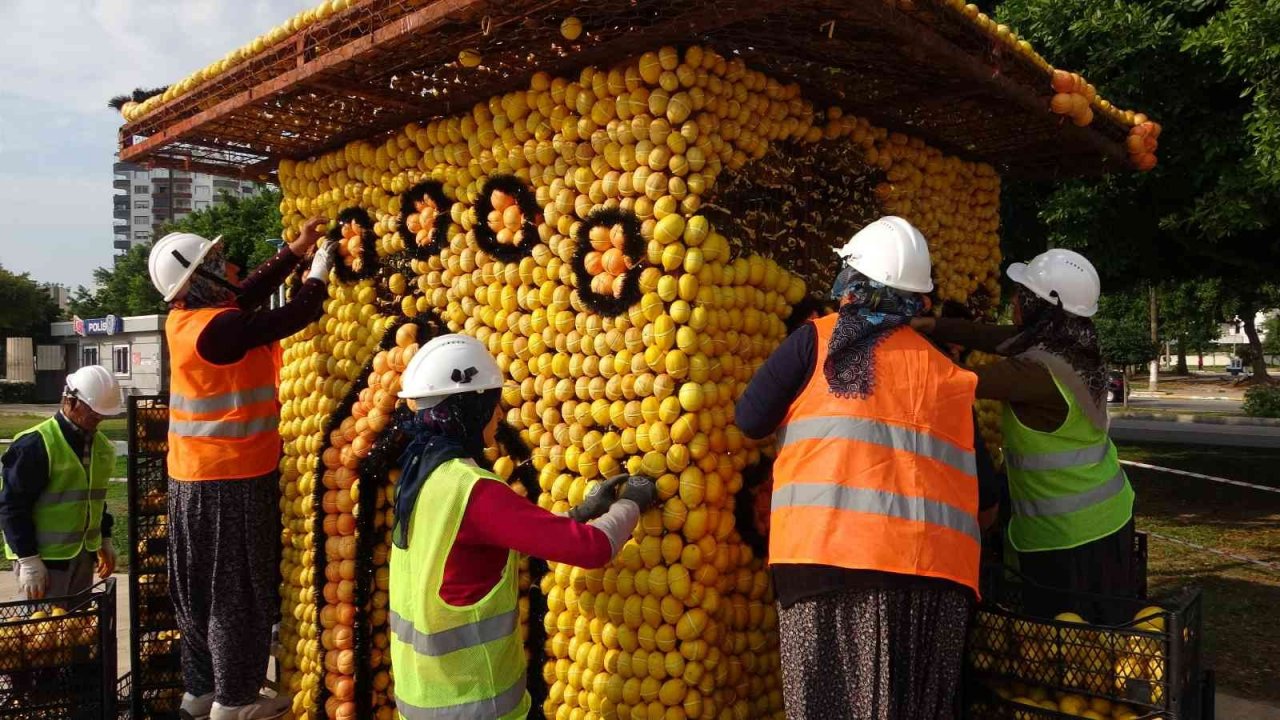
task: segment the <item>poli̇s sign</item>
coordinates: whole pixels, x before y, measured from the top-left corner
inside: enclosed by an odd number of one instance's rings
[[[81,336],[92,335],[113,335],[123,331],[123,318],[113,315],[109,315],[104,318],[84,320],[73,316],[73,327],[76,334]]]

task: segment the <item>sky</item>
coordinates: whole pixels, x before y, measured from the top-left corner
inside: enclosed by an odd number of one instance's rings
[[[93,269],[112,263],[112,168],[122,116],[105,105],[112,96],[129,93],[135,88],[167,85],[215,60],[320,0],[0,0],[0,27],[9,28],[0,50],[0,265],[14,272],[29,272],[36,281],[91,286]]]

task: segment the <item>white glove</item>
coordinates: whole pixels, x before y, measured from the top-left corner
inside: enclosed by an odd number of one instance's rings
[[[48,571],[40,556],[36,555],[18,559],[18,574],[19,592],[25,600],[38,600],[44,597],[49,585]]]
[[[327,283],[330,271],[333,267],[336,250],[336,242],[329,241],[318,246],[314,254],[309,274],[307,280],[312,279]]]

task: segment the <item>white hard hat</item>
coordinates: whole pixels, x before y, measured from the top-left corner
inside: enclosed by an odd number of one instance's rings
[[[904,219],[896,216],[885,216],[867,226],[854,235],[837,253],[848,265],[870,279],[899,290],[916,293],[927,293],[933,290],[930,256],[926,240],[919,230]]]
[[[148,268],[153,285],[162,295],[165,302],[170,302],[179,295],[206,256],[220,241],[220,235],[211,241],[197,234],[182,232],[168,234],[155,243],[149,256]]]
[[[91,365],[80,368],[66,377],[66,394],[83,402],[98,415],[109,416],[118,414],[121,409],[120,387],[111,372],[99,365]]]
[[[1035,257],[1028,263],[1012,263],[1005,272],[1010,279],[1024,286],[1042,299],[1054,305],[1059,305],[1068,313],[1082,317],[1091,317],[1097,312],[1100,293],[1100,283],[1098,273],[1090,261],[1077,252],[1063,249],[1052,249]]]
[[[470,336],[459,334],[449,334],[433,338],[415,354],[404,373],[402,389],[398,394],[400,398],[413,399],[422,407],[432,407],[450,395],[466,392],[479,392],[502,388],[504,384],[501,370],[482,342]]]

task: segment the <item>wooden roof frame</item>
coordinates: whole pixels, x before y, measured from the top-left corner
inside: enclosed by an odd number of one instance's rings
[[[469,104],[527,81],[527,75],[477,83],[474,88],[448,88],[459,96],[442,102],[366,82],[344,80],[377,58],[393,57],[402,42],[445,25],[467,23],[503,9],[495,0],[432,0],[415,9],[395,0],[364,0],[206,81],[119,130],[121,161],[199,171],[260,181],[269,179],[280,159],[312,157],[364,137],[375,137],[413,121],[429,120],[458,112]],[[1039,146],[993,157],[904,119],[930,102],[914,100],[920,107],[887,107],[841,99],[842,106],[885,127],[917,136],[947,152],[992,163],[1017,175],[1059,177],[1126,169],[1124,140],[1127,130],[1099,113],[1091,127],[1077,127],[1048,110],[1052,91],[1046,73],[1014,53],[1003,53],[973,27],[956,22],[941,5],[918,13],[905,12],[890,0],[793,0],[787,4],[830,14],[834,23],[860,24],[888,40],[887,46],[913,62],[944,70],[963,87],[952,87],[948,97],[932,100],[934,108],[965,97],[1007,106],[1009,112],[1036,120],[1044,139]],[[612,41],[576,45],[574,52],[548,59],[549,70],[562,71],[595,63],[614,62],[632,53],[618,53],[618,45],[649,49],[683,40],[715,44],[716,32],[779,14],[777,4],[757,1],[728,14],[712,2],[681,16],[679,21],[623,31]],[[372,108],[370,121],[329,132],[320,127],[324,98],[358,100]],[[315,108],[304,107],[294,133],[286,134],[271,125],[269,104],[300,93],[316,93]],[[520,12],[568,15],[581,4],[565,0],[525,0]],[[314,130],[319,139],[293,143],[305,130]],[[512,14],[501,19],[509,24],[530,17]],[[244,128],[260,127],[252,137],[244,138]],[[780,81],[806,82],[803,78],[778,77]],[[336,128],[344,124],[337,119],[326,122]],[[831,42],[856,41],[854,35]],[[750,51],[742,56],[754,67]],[[632,6],[653,0],[629,0]],[[412,55],[400,63],[412,66]],[[266,136],[275,129],[275,142]]]

